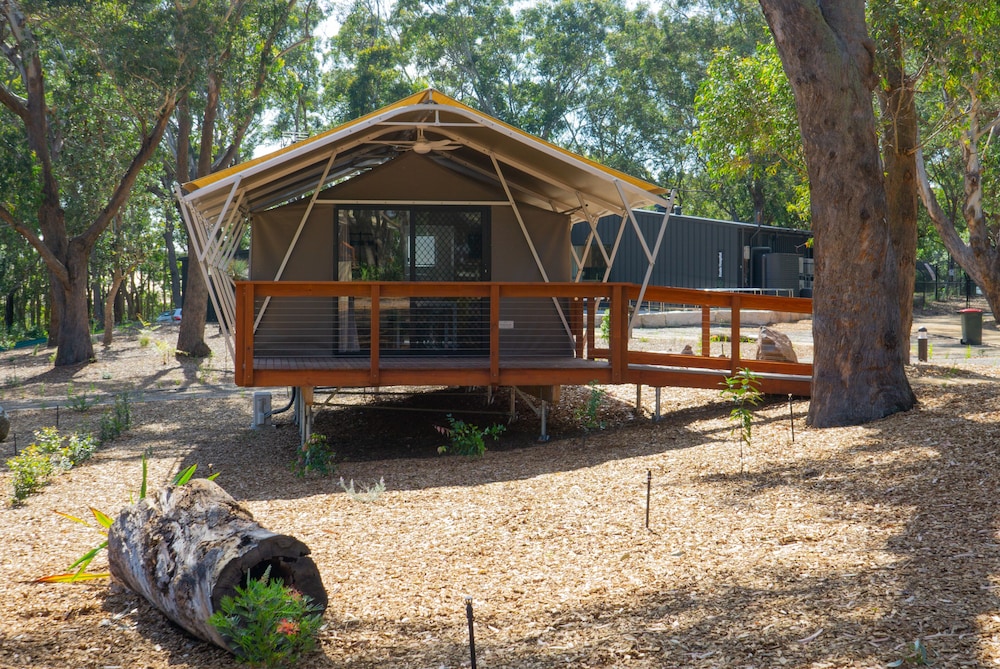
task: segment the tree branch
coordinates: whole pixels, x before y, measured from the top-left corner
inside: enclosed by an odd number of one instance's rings
[[[970,247],[965,243],[956,230],[955,223],[946,213],[940,205],[929,181],[923,157],[922,149],[918,148],[916,152],[916,178],[919,195],[930,217],[932,222],[947,250],[971,276],[974,271],[975,265]],[[979,280],[977,276],[973,276],[974,280]]]
[[[61,283],[68,283],[68,272],[62,263],[45,244],[43,240],[32,230],[24,225],[4,206],[0,203],[0,219],[24,238],[39,254],[48,268]]]
[[[108,202],[107,206],[100,212],[93,223],[78,238],[91,248],[98,238],[110,224],[113,218],[125,203],[130,195],[133,187],[142,169],[155,152],[165,132],[176,104],[176,98],[171,95],[161,108],[151,133],[143,138],[139,148],[132,161]]]

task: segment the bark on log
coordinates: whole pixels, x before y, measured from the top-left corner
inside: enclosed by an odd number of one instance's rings
[[[263,528],[253,520],[253,516],[215,483],[206,479],[194,479],[184,485],[164,487],[123,510],[108,531],[108,553],[110,570],[113,577],[148,600],[174,622],[195,636],[229,650],[228,644],[206,620],[220,607],[223,597],[235,595],[235,587],[246,585],[247,577],[259,578],[270,565],[270,578],[279,578],[326,610],[327,595],[307,546],[293,537],[274,533]]]

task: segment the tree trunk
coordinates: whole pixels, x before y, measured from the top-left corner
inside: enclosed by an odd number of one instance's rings
[[[815,0],[760,0],[794,93],[809,175],[815,250],[815,267],[813,335],[815,346],[812,388],[808,422],[817,427],[860,424],[911,408],[916,400],[905,374],[901,349],[910,345],[902,329],[898,295],[897,260],[887,224],[887,202],[872,103],[873,77],[872,45],[867,37],[864,0],[844,0],[838,3],[820,3]]]
[[[919,205],[917,190],[916,159],[918,128],[913,83],[905,74],[903,63],[903,48],[898,23],[886,27],[882,51],[886,54],[881,68],[886,72],[882,100],[883,115],[886,120],[883,132],[883,153],[885,165],[889,231],[897,262],[897,287],[901,316],[901,330],[907,342],[912,327],[915,281],[916,253],[918,238],[917,222]],[[900,349],[904,364],[909,364],[910,346],[905,346]]]
[[[177,307],[181,305],[181,299],[180,278],[177,266],[177,258],[174,246],[174,235],[175,225],[173,214],[176,210],[171,207],[165,207],[165,215],[166,221],[164,233],[167,255],[167,267],[169,275],[169,279],[171,295],[170,307]]]
[[[68,247],[65,264],[68,276],[67,283],[56,282],[53,286],[57,304],[61,304],[62,312],[59,322],[58,347],[54,366],[72,365],[92,360],[95,356],[90,332],[89,311],[89,289],[88,272],[89,248],[75,239]]]
[[[254,521],[252,515],[215,483],[206,479],[194,479],[181,486],[168,486],[125,508],[108,532],[108,559],[112,576],[145,598],[174,622],[195,636],[229,650],[228,644],[206,620],[220,607],[223,597],[234,596],[236,586],[245,586],[248,578],[260,578],[268,566],[270,575],[308,596],[324,610],[328,600],[317,568],[306,545],[293,537],[269,532]]]
[[[12,330],[15,320],[15,304],[16,290],[9,292],[5,297],[4,314],[5,326],[7,330]]]
[[[104,314],[103,322],[104,326],[103,343],[105,347],[111,346],[113,341],[114,319],[115,311],[114,307],[120,287],[124,277],[120,268],[116,266],[113,273],[112,283],[107,296],[103,312]]]
[[[188,246],[192,251],[188,257],[188,265],[187,278],[183,298],[183,313],[176,347],[178,355],[201,358],[210,355],[211,349],[204,340],[204,335],[208,301],[208,289],[196,256],[193,252],[193,247]]]

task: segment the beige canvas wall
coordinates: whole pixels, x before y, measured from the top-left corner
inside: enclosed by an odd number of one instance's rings
[[[379,168],[326,190],[319,198],[352,201],[413,201],[456,202],[507,201],[502,189],[439,165],[429,157],[410,152]],[[551,300],[509,300],[500,307],[505,328],[501,333],[502,354],[571,354],[572,348],[559,315]],[[543,278],[511,207],[507,205],[491,206],[490,241],[490,278],[495,281],[542,282]],[[338,279],[335,267],[333,205],[315,205],[281,279],[317,281]],[[255,214],[252,226],[250,279],[272,281],[306,208],[304,201]],[[567,216],[520,204],[519,210],[550,281],[571,281],[570,224]],[[287,308],[277,309],[266,315],[259,332],[267,325],[276,332],[291,328],[295,318],[309,332],[297,336],[295,345],[310,349],[329,345],[337,305],[317,305],[315,313],[302,322],[302,305],[291,303]]]
[[[269,301],[255,333],[255,348],[257,356],[274,357],[323,356],[333,353],[336,303],[328,298],[276,298]],[[306,203],[297,203],[274,210],[255,214],[251,227],[250,279],[266,281],[274,280],[306,209]],[[316,206],[296,243],[281,275],[282,280],[326,281],[334,279],[332,257],[333,243],[332,206]]]

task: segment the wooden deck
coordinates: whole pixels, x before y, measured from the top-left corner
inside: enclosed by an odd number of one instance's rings
[[[809,396],[812,370],[811,364],[759,361],[742,357],[739,344],[742,313],[748,309],[811,314],[811,300],[697,290],[649,287],[645,299],[701,313],[696,355],[637,349],[629,332],[628,313],[639,294],[639,286],[624,284],[504,283],[278,282],[241,282],[237,284],[236,383],[243,386],[350,387],[465,385],[470,386],[521,386],[584,385],[588,383],[720,388],[723,379],[746,367],[759,376],[763,392]],[[269,324],[263,314],[281,298],[315,298],[322,304],[350,306],[352,351],[347,355],[331,344],[321,353],[295,350],[297,333],[309,326],[312,338],[342,335],[343,325],[306,326],[307,314],[287,316]],[[413,325],[413,315],[405,310],[409,300],[432,300],[439,304],[452,300],[473,300],[482,317],[466,323],[447,311],[447,322]],[[712,310],[728,310],[729,355],[712,357],[712,334],[718,336],[719,324],[712,324]],[[432,329],[448,331],[448,349],[427,352],[416,347],[416,332]],[[482,353],[463,354],[460,343],[474,325]],[[285,348],[276,355],[260,342],[269,337]],[[596,315],[599,311],[609,315],[605,341]],[[558,351],[548,350],[540,340],[563,341]],[[330,323],[335,321],[336,306],[328,307]]]

